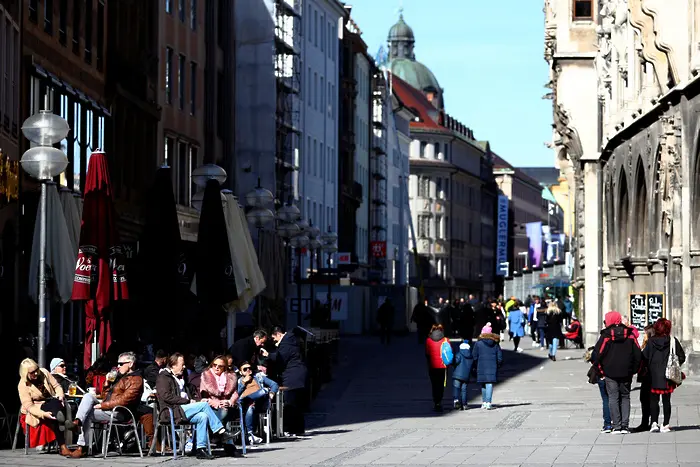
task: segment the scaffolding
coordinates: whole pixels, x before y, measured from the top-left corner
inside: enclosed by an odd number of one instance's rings
[[[387,139],[389,103],[388,87],[384,73],[381,69],[375,69],[372,78],[372,125],[373,129],[372,136],[370,167],[372,177],[370,198],[371,202],[370,224],[371,228],[370,239],[372,243],[372,256],[371,267],[374,276],[384,282],[389,281],[386,256],[387,228],[388,219],[387,206],[387,173],[388,169],[387,154]],[[384,245],[382,252],[376,245]]]
[[[302,37],[301,30],[301,0],[275,0],[275,65],[276,87],[276,151],[275,155],[276,179],[276,198],[278,202],[282,202],[292,196],[298,198],[298,181],[300,134],[300,108],[299,95],[301,88],[300,71],[301,73],[300,50]]]

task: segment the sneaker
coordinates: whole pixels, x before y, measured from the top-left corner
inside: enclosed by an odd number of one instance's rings
[[[254,444],[258,444],[262,443],[263,439],[262,438],[255,435],[251,435],[252,438],[254,442]]]
[[[487,405],[487,403],[483,402],[482,401],[481,408],[482,409],[486,409]]]
[[[515,352],[519,353],[523,353],[525,351],[521,348],[519,348],[515,350],[517,351]]]
[[[492,410],[492,405],[490,402],[485,404],[486,405],[485,409],[488,410]]]
[[[454,400],[453,403],[453,408],[456,410],[460,410],[462,405],[459,400]]]
[[[666,425],[662,427],[661,426],[660,432],[663,433],[668,433],[672,431],[670,425]]]
[[[612,432],[612,428],[609,426],[604,426],[601,431],[601,433],[605,433],[608,434]]]
[[[650,429],[650,432],[654,433],[658,433],[660,432],[660,428],[658,424],[659,423],[653,422]]]
[[[545,349],[545,347],[538,346],[540,351],[544,351]]]
[[[610,432],[612,433],[610,434],[617,435],[623,434],[621,429],[614,429]]]
[[[620,434],[630,434],[630,432],[628,428],[624,427],[620,430]]]

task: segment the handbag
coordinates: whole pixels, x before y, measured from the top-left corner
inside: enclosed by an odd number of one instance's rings
[[[665,373],[666,379],[676,384],[676,385],[680,385],[683,379],[679,361],[676,352],[676,347],[677,343],[674,337],[670,335],[670,351],[669,358],[667,362],[666,371]]]

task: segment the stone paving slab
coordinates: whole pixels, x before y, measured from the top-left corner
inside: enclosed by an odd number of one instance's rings
[[[700,466],[700,380],[690,378],[673,396],[673,424],[678,430],[667,434],[644,433],[625,435],[600,434],[602,419],[598,388],[586,382],[587,364],[581,361],[581,350],[560,350],[557,362],[549,362],[545,352],[530,348],[521,354],[514,354],[504,342],[505,362],[502,373],[503,379],[494,390],[494,411],[480,410],[480,391],[473,383],[469,391],[472,403],[467,411],[446,410],[442,415],[431,412],[430,384],[427,378],[423,351],[412,336],[397,340],[389,347],[381,347],[376,340],[367,338],[346,339],[341,350],[341,360],[333,382],[324,388],[309,415],[310,439],[274,444],[250,451],[246,459],[220,458],[205,462],[194,459],[111,457],[107,459],[69,460],[52,455],[24,455],[7,451],[0,452],[0,465],[47,466],[167,465],[177,467],[245,465],[273,465],[320,467],[346,466],[490,466],[494,467],[593,466],[656,466]],[[632,426],[638,425],[641,414],[636,389],[633,393]],[[444,405],[450,406],[451,388],[449,380]]]

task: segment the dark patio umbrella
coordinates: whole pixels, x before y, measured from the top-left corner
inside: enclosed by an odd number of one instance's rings
[[[170,330],[162,329],[165,325],[176,322],[171,313],[178,308],[180,293],[178,286],[183,282],[182,277],[186,272],[182,247],[172,180],[171,168],[163,167],[156,172],[154,182],[148,194],[144,229],[139,240],[139,248],[135,269],[129,273],[132,286],[132,293],[140,305],[135,308],[143,325],[143,330],[156,335],[170,335]]]
[[[92,363],[91,343],[96,331],[101,354],[105,353],[111,343],[111,333],[109,321],[109,309],[115,300],[128,300],[128,291],[123,251],[117,228],[117,217],[112,198],[113,194],[106,156],[102,151],[91,154],[86,178],[78,257],[73,287],[72,300],[87,300],[85,308],[86,315],[84,365],[87,369]]]
[[[208,180],[202,202],[196,253],[194,260],[196,288],[196,294],[200,303],[209,309],[226,304],[238,298],[229,244],[220,188],[220,184],[215,180]],[[225,316],[222,311],[221,316]]]

